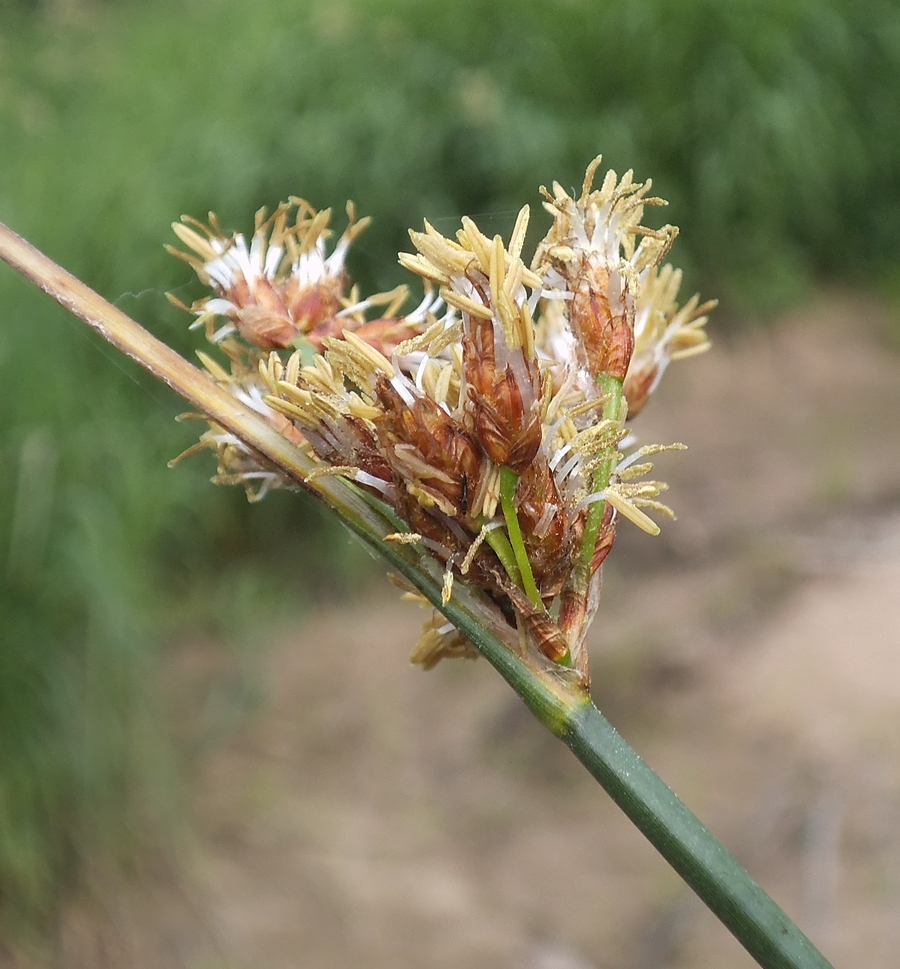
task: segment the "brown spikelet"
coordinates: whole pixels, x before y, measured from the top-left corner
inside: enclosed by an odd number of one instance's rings
[[[634,306],[626,285],[620,299],[611,299],[608,289],[610,281],[608,272],[601,269],[580,281],[573,300],[571,315],[571,323],[581,342],[591,374],[603,374],[624,380],[634,349]]]
[[[386,378],[380,377],[376,385],[376,396],[384,412],[376,425],[383,452],[397,477],[424,502],[437,504],[449,513],[465,518],[478,489],[482,472],[482,458],[477,446],[461,425],[429,397],[418,397],[410,407]]]
[[[468,390],[468,395],[465,408],[473,435],[491,460],[496,464],[508,466],[521,475],[531,463],[541,445],[542,435],[537,364],[518,352],[519,375],[514,371],[512,363],[498,367],[493,321],[473,317],[463,343],[464,372]]]
[[[520,589],[504,577],[498,575],[497,580],[512,603],[519,624],[527,631],[529,638],[545,657],[556,663],[564,658],[569,651],[568,643],[564,634],[558,625],[544,609],[536,607]]]

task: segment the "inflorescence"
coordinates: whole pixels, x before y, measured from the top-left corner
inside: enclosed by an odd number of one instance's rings
[[[659,498],[666,485],[650,478],[653,454],[683,445],[628,448],[626,421],[641,411],[670,361],[702,352],[709,346],[704,327],[713,302],[677,304],[681,273],[662,263],[678,231],[670,225],[655,230],[641,225],[645,206],[665,203],[648,195],[651,184],[608,172],[599,188],[592,188],[600,158],[588,168],[579,198],[554,183],[552,194],[542,189],[553,223],[528,266],[522,258],[530,209],[521,209],[509,240],[488,237],[467,217],[453,240],[426,223],[423,232],[410,232],[415,254],[401,253],[400,263],[425,281],[425,296],[414,311],[401,315],[407,287],[362,299],[344,269],[348,248],[368,223],[347,206],[348,226],[329,252],[331,214],[293,197],[270,216],[260,210],[249,245],[243,234],[225,235],[212,214],[207,225],[186,217],[173,228],[188,251],[170,250],[189,263],[214,294],[185,308],[227,358],[224,366],[201,353],[209,374],[317,459],[315,474],[340,474],[400,524],[391,541],[420,543],[443,565],[445,603],[459,575],[489,595],[526,649],[587,676],[585,634],[599,602],[600,566],[613,545],[618,518],[625,517],[653,535],[659,530],[649,513],[673,516]],[[209,446],[218,453],[218,483],[242,483],[253,500],[289,482],[226,430],[212,423],[193,451]],[[412,659],[427,669],[446,656],[477,655],[472,645],[437,612],[426,623]]]

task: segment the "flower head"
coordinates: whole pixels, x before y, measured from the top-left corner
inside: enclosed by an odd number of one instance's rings
[[[325,241],[330,216],[294,199],[269,218],[259,212],[250,246],[240,234],[225,239],[213,217],[206,227],[188,220],[175,229],[191,252],[181,254],[214,291],[189,309],[230,359],[230,371],[207,359],[209,372],[310,451],[320,463],[313,474],[341,475],[402,526],[388,540],[418,545],[444,568],[444,599],[451,598],[454,578],[465,578],[490,598],[532,661],[573,666],[586,678],[585,634],[599,600],[599,568],[613,546],[618,519],[624,516],[654,535],[659,529],[648,513],[673,514],[658,498],[666,485],[648,478],[655,453],[679,446],[626,449],[625,417],[643,407],[669,360],[705,350],[704,322],[712,304],[693,299],[680,309],[676,301],[680,273],[659,265],[678,231],[669,225],[655,230],[641,224],[651,185],[609,172],[598,189],[591,188],[599,159],[591,164],[577,200],[555,184],[547,203],[554,220],[528,268],[522,257],[530,210],[523,207],[507,244],[499,235],[489,238],[468,218],[452,240],[429,225],[410,234],[415,252],[400,255],[401,264],[426,281],[426,296],[412,313],[398,316],[400,290],[362,300],[350,286],[344,263],[348,246],[364,225],[348,206],[350,223],[329,256]],[[277,484],[277,474],[211,427],[200,444],[217,449],[221,480]],[[437,615],[428,621],[413,659],[428,668],[444,656],[473,655],[473,647]],[[365,314],[373,306],[384,311],[371,320]]]
[[[305,200],[294,198],[280,205],[270,217],[264,208],[256,213],[254,231],[249,244],[240,232],[226,237],[213,213],[206,224],[186,216],[172,228],[189,251],[167,248],[194,268],[201,281],[212,288],[214,295],[197,301],[189,310],[197,317],[197,326],[223,321],[209,331],[213,343],[236,331],[245,342],[264,350],[290,348],[304,337],[318,348],[326,336],[339,334],[344,328],[362,324],[358,312],[372,305],[389,303],[388,318],[406,295],[403,289],[362,302],[350,290],[345,261],[350,246],[370,222],[369,218],[357,219],[353,204],[347,204],[348,225],[329,254],[327,246],[332,210],[316,211]]]
[[[535,268],[542,272],[546,284],[571,300],[569,320],[579,344],[583,361],[592,375],[606,374],[622,380],[626,373],[634,348],[634,299],[643,272],[661,260],[675,239],[677,228],[667,225],[655,231],[641,224],[644,206],[665,204],[661,199],[646,197],[652,182],[634,183],[631,170],[620,179],[610,170],[598,190],[591,187],[600,160],[599,156],[588,168],[580,197],[576,200],[555,182],[553,195],[545,191],[548,207],[555,221],[535,256]]]

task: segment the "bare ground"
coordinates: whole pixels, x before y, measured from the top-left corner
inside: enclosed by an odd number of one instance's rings
[[[857,297],[831,294],[771,330],[739,330],[703,358],[674,367],[638,428],[644,442],[682,440],[691,450],[659,461],[680,519],[655,540],[626,530],[607,566],[603,606],[592,643],[595,699],[619,729],[839,966],[895,967],[900,949],[900,416],[900,356],[884,347],[885,308]],[[359,601],[329,608],[274,643],[267,660],[268,705],[260,717],[208,760],[195,785],[197,828],[175,861],[131,879],[99,878],[97,892],[71,905],[59,942],[61,967],[277,969],[344,966],[501,969],[736,969],[754,964],[660,860],[562,746],[539,727],[486,663],[445,664],[427,676],[405,662],[422,617],[384,582]],[[200,647],[180,658],[186,672],[203,661]]]

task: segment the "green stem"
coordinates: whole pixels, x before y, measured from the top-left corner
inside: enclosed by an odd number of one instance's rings
[[[341,476],[343,483],[368,505],[380,514],[394,526],[396,533],[410,532],[409,524],[396,513],[393,507],[357,485],[347,477]]]
[[[765,969],[831,969],[831,964],[739,863],[626,742],[588,699],[579,706],[572,710],[563,739],[586,768],[667,861],[756,960]]]
[[[408,547],[383,548],[363,521],[345,518],[344,522],[420,589],[429,601],[474,643],[543,724],[569,746],[579,760],[658,851],[764,969],[833,969],[830,963],[754,879],[617,732],[590,701],[564,677],[532,668],[490,631],[479,615],[478,604],[460,581],[454,587],[454,598],[444,606],[441,601],[441,577],[438,570],[430,577],[421,566],[410,560]]]
[[[495,528],[486,533],[485,540],[497,555],[503,567],[514,584],[521,585],[522,579],[514,551],[505,533],[499,528]]]
[[[292,480],[317,493],[352,531],[422,592],[485,656],[544,725],[563,740],[611,797],[764,969],[831,969],[830,964],[740,865],[612,727],[586,697],[571,674],[562,668],[535,667],[527,654],[519,655],[515,638],[484,595],[458,580],[451,601],[442,603],[443,569],[424,549],[384,541],[397,527],[348,484],[334,478],[305,479],[315,464],[262,418],[150,335],[143,328],[0,224],[0,256],[85,322],[262,455]],[[617,420],[622,410],[621,384],[613,388],[604,415]]]
[[[585,590],[588,586],[591,574],[591,564],[606,506],[606,501],[597,501],[589,506],[578,567],[575,578],[575,584]],[[619,422],[622,418],[625,405],[622,380],[603,374],[596,376],[597,385],[607,399],[602,412],[604,419]],[[591,484],[591,492],[599,492],[608,487],[615,464],[615,448],[612,454],[595,470]]]
[[[520,477],[515,471],[508,467],[502,467],[500,478],[500,498],[510,542],[521,577],[521,584],[532,603],[540,609],[544,608],[543,600],[536,585],[522,534],[515,502],[515,495]]]

